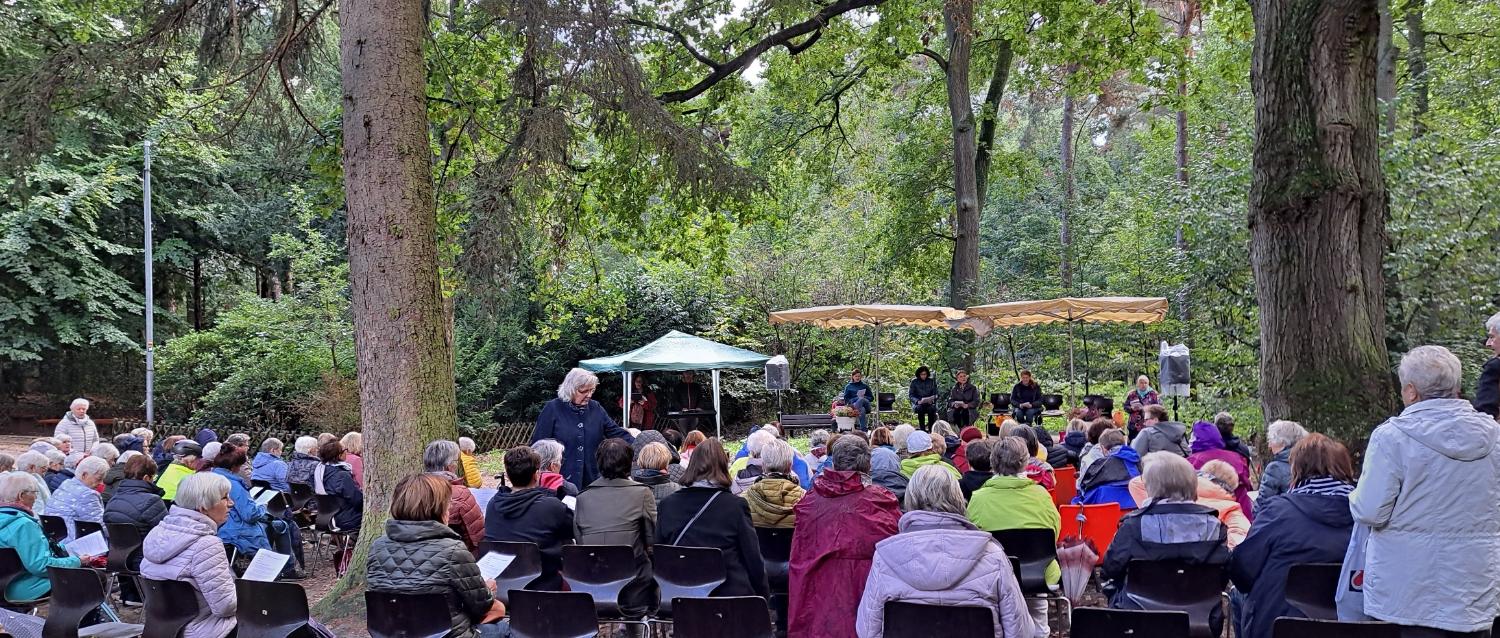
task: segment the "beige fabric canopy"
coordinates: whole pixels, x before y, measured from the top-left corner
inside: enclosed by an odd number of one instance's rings
[[[946,329],[950,327],[949,321],[962,321],[965,317],[964,311],[946,307],[905,305],[847,305],[814,307],[786,310],[770,313],[771,324],[807,323],[824,328],[847,328],[871,326],[911,326]]]
[[[1010,302],[968,307],[966,313],[969,318],[986,318],[994,327],[1008,327],[1078,321],[1093,323],[1119,322],[1124,323],[1155,323],[1164,319],[1168,308],[1167,299],[1156,297],[1097,297],[1093,298],[1064,298],[1044,300]]]

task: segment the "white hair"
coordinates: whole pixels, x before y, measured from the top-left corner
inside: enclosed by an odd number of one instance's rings
[[[908,424],[903,423],[895,427],[892,432],[892,442],[895,448],[898,453],[905,451],[907,446],[907,439],[910,434],[916,431],[916,428]]]
[[[63,465],[68,469],[75,469],[78,463],[89,456],[89,455],[80,450],[75,450],[68,454]]]
[[[810,433],[809,438],[810,446],[812,447],[825,446],[830,436],[830,432],[825,429],[816,429]]]
[[[110,467],[110,463],[103,458],[96,456],[91,456],[82,460],[77,466],[76,473],[79,478],[85,475],[92,475],[102,479],[105,473],[107,473]]]
[[[1142,461],[1143,469],[1141,473],[1148,495],[1152,500],[1195,502],[1197,497],[1197,475],[1191,464],[1183,457],[1174,452],[1158,451],[1146,455]]]
[[[73,439],[70,435],[63,433],[64,434],[59,434],[53,437],[44,438],[49,444],[55,445],[64,442],[71,443]]]
[[[476,443],[471,437],[459,437],[457,443],[460,451],[470,453],[472,454],[476,449]]]
[[[571,403],[574,393],[582,388],[598,386],[599,381],[596,375],[582,368],[573,368],[567,374],[557,390],[557,396],[564,401]]]
[[[554,463],[560,464],[562,460],[564,450],[564,446],[558,441],[551,439],[543,439],[531,444],[532,450],[537,453],[540,458],[538,471],[548,471]]]
[[[174,505],[199,512],[205,511],[219,503],[230,493],[231,485],[224,476],[212,472],[197,472],[186,477],[178,484]]]
[[[926,511],[956,514],[962,516],[966,514],[967,505],[957,481],[943,465],[923,465],[913,474],[905,492],[904,501],[907,511]]]
[[[23,494],[29,491],[39,492],[39,488],[32,477],[20,472],[13,472],[0,475],[0,502],[13,503],[18,502]]]
[[[301,453],[311,455],[318,446],[317,438],[309,436],[301,436],[296,439],[294,443],[294,451]]]
[[[23,453],[16,458],[16,469],[22,472],[32,472],[35,470],[44,470],[48,467],[49,463],[48,457],[41,453],[34,451],[28,451]]]
[[[1500,313],[1496,313],[1489,318],[1485,323],[1486,328],[1488,333],[1493,335],[1494,334],[1500,333]]]
[[[758,429],[749,436],[746,444],[750,458],[759,458],[768,443],[777,440],[775,435],[763,430]]]
[[[102,457],[107,463],[112,464],[119,458],[120,454],[119,450],[113,444],[101,442],[96,444],[91,452],[93,457]]]
[[[65,462],[66,456],[56,449],[45,451],[45,454],[51,463],[61,464]]]
[[[1440,346],[1428,345],[1415,348],[1402,357],[1398,370],[1398,376],[1403,387],[1409,384],[1417,391],[1419,400],[1443,398],[1456,398],[1459,394],[1461,379],[1461,362],[1447,348]]]
[[[117,461],[120,465],[125,463],[135,456],[140,456],[143,454],[135,450],[128,450],[123,452]]]
[[[75,398],[70,404],[70,410],[77,407],[82,406],[86,407],[86,408],[90,406],[90,402],[86,399],[79,397],[81,398]]]
[[[941,419],[934,422],[931,427],[931,433],[946,437],[949,436],[957,437],[957,433],[954,431],[953,426],[944,420]]]
[[[762,447],[759,454],[764,472],[776,472],[784,474],[790,473],[796,451],[786,442],[773,438]]]
[[[222,443],[218,441],[213,441],[203,446],[201,459],[206,460],[210,460],[214,459],[222,448]]]
[[[1289,449],[1308,434],[1305,428],[1298,422],[1287,420],[1278,420],[1271,423],[1267,428],[1267,443],[1277,445],[1282,449]]]

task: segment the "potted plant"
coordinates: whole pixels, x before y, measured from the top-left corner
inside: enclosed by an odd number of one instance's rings
[[[853,429],[859,417],[859,412],[857,408],[845,405],[839,405],[832,410],[832,414],[837,424],[838,431],[847,431]]]

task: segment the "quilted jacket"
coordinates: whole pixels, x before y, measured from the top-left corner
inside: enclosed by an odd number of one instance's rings
[[[464,477],[467,486],[471,488],[478,488],[483,486],[483,476],[475,456],[461,451],[460,456]]]
[[[167,507],[162,498],[163,491],[152,483],[136,479],[124,479],[119,483],[114,496],[105,504],[103,519],[104,524],[128,524],[136,527],[143,538],[162,521],[167,512]],[[142,552],[138,551],[130,557],[130,568],[138,570]]]
[[[1023,638],[1036,635],[1036,631],[1012,568],[1004,551],[989,533],[979,530],[963,516],[918,510],[902,515],[898,534],[878,542],[857,613],[856,632],[860,638],[878,638],[883,635],[883,609],[886,602],[899,601],[948,606],[982,606],[993,610],[996,638]]]
[[[367,559],[367,588],[373,591],[418,594],[441,593],[447,597],[452,629],[445,638],[475,638],[479,635],[474,626],[490,609],[494,599],[479,571],[476,561],[453,530],[446,525],[433,521],[387,520],[386,534],[372,542]]]
[[[55,470],[47,469],[44,474],[44,479],[50,489],[56,491],[67,480],[75,477],[74,471],[66,469]]]
[[[62,517],[67,525],[69,542],[75,538],[75,521],[102,523],[103,508],[100,494],[92,488],[82,483],[79,479],[74,478],[66,480],[59,489],[53,493],[46,512],[49,515]]]
[[[1213,508],[1218,514],[1220,520],[1226,527],[1226,547],[1232,551],[1245,539],[1251,528],[1251,522],[1244,514],[1239,504],[1222,486],[1207,478],[1200,476],[1198,482],[1196,503]],[[1136,477],[1129,482],[1129,490],[1136,503],[1145,503],[1149,497],[1142,477]]]
[[[1259,486],[1257,497],[1256,506],[1264,507],[1271,497],[1286,493],[1291,487],[1290,470],[1290,457],[1291,449],[1288,447],[1275,454],[1265,466]]]
[[[314,472],[321,462],[318,458],[299,452],[294,452],[292,458],[288,463],[287,482],[312,486]]]
[[[484,517],[475,497],[466,484],[465,480],[450,472],[437,472],[436,475],[450,482],[451,490],[449,516],[448,524],[453,525],[461,525],[465,531],[460,536],[466,547],[472,551],[477,548],[479,542],[483,540],[484,532]]]
[[[71,411],[64,415],[54,429],[54,438],[60,438],[64,434],[71,438],[72,448],[76,450],[91,451],[100,440],[98,430],[93,420],[86,415],[82,420],[76,419]]]
[[[26,572],[16,577],[4,590],[4,598],[13,601],[31,600],[46,595],[50,590],[50,581],[47,569],[52,566],[65,567],[80,567],[80,560],[76,557],[58,558],[54,557],[37,518],[20,505],[10,504],[0,508],[0,547],[16,549]]]
[[[235,577],[213,521],[197,511],[173,506],[163,521],[146,536],[143,546],[142,576],[149,579],[183,581],[193,586],[199,598],[200,612],[184,629],[183,638],[223,638],[235,628],[236,596]]]
[[[805,493],[798,481],[778,473],[763,475],[751,485],[742,495],[749,504],[752,522],[755,527],[776,528],[793,528],[795,523],[795,513],[793,509]]]

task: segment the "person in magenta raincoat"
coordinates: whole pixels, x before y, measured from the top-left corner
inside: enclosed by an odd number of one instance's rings
[[[1253,521],[1254,515],[1252,511],[1253,505],[1248,493],[1250,482],[1248,461],[1238,453],[1228,449],[1223,440],[1221,432],[1215,424],[1199,420],[1193,427],[1192,454],[1187,458],[1193,467],[1200,470],[1211,460],[1222,460],[1235,470],[1239,483],[1233,494],[1236,501],[1247,518]]]

